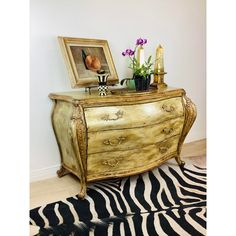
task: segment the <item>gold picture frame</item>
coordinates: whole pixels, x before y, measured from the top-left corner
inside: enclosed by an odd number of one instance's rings
[[[98,71],[103,71],[109,74],[107,82],[108,85],[116,85],[119,81],[118,77],[112,57],[107,40],[78,38],[64,37],[59,36],[58,38],[62,53],[68,70],[72,88],[87,87],[92,87],[98,85],[98,81],[96,75]]]

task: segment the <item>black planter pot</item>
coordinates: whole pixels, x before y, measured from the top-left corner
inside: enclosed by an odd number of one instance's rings
[[[136,91],[145,91],[149,90],[150,86],[151,76],[149,75],[145,77],[141,76],[134,76],[133,78],[135,82]]]

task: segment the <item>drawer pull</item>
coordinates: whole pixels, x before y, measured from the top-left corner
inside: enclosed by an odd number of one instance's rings
[[[127,137],[119,137],[117,138],[116,138],[104,140],[104,142],[102,142],[106,145],[109,145],[114,146],[122,144],[124,140],[125,142],[126,138]]]
[[[160,147],[159,148],[160,153],[162,153],[162,154],[167,152],[168,151],[168,147],[164,146]]]
[[[159,150],[161,154],[162,154],[166,153],[171,146],[171,144],[167,144],[169,143],[165,144],[163,142],[162,146],[159,147]]]
[[[167,128],[167,127],[163,129],[162,132],[167,135],[171,134],[174,130],[173,128]]]
[[[120,160],[114,159],[112,160],[108,160],[102,162],[104,163],[102,164],[107,165],[111,167],[114,167],[118,165],[119,161]]]
[[[162,109],[166,112],[170,112],[170,113],[174,111],[175,109],[175,107],[171,105],[169,105],[163,104]]]
[[[105,114],[101,119],[107,121],[114,121],[119,119],[123,117],[123,111],[120,110],[116,112],[115,115],[116,117],[115,118],[111,118],[109,114]]]

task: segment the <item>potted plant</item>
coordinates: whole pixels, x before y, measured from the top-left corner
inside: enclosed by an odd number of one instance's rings
[[[131,62],[129,66],[130,70],[131,68],[133,72],[133,77],[131,78],[121,80],[121,84],[122,86],[124,82],[128,80],[134,80],[135,84],[136,91],[144,91],[149,90],[150,85],[151,75],[153,72],[152,68],[153,64],[151,60],[151,56],[149,56],[147,61],[145,61],[144,54],[144,45],[147,44],[147,39],[144,39],[140,38],[136,40],[136,44],[134,50],[130,49],[126,49],[122,54],[124,56],[128,56]]]

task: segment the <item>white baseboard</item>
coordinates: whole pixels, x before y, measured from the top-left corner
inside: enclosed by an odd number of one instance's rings
[[[30,173],[30,182],[33,182],[42,180],[54,177],[58,176],[57,175],[56,173],[59,168],[60,168],[60,164],[59,164],[49,167],[44,168],[35,170],[32,170]]]
[[[200,132],[198,135],[194,135],[194,136],[191,135],[187,136],[184,142],[184,144],[185,144],[201,140],[206,139],[206,135],[202,135]]]

